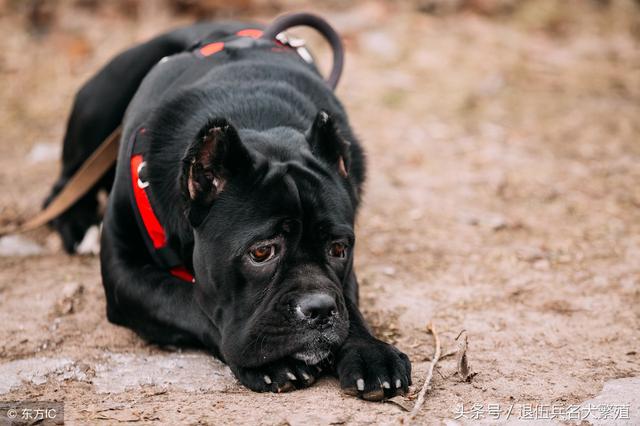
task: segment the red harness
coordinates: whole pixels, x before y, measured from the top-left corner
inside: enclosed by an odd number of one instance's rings
[[[202,56],[206,57],[214,54],[223,50],[226,42],[215,42],[209,43],[197,50]],[[258,29],[245,29],[237,32],[235,36],[242,37],[248,37],[253,39],[257,39],[261,37],[263,31]]]
[[[188,282],[194,283],[195,279],[192,273],[182,263],[179,256],[168,244],[168,239],[164,228],[160,222],[152,206],[150,193],[148,189],[149,184],[146,178],[145,169],[146,165],[141,148],[145,145],[141,140],[146,132],[146,128],[142,128],[135,133],[130,158],[130,167],[132,198],[139,228],[143,229],[143,238],[150,252],[156,263],[165,268],[174,276]]]
[[[152,206],[152,195],[148,188],[149,184],[146,178],[144,156],[148,150],[148,141],[145,135],[147,129],[141,128],[133,134],[133,140],[130,147],[130,168],[132,195],[131,197],[139,227],[143,230],[142,234],[149,251],[155,262],[176,277],[187,282],[195,283],[195,276],[183,263],[180,256],[169,246],[167,235]],[[227,42],[219,41],[208,43],[196,48],[195,53],[199,56],[204,58],[215,54],[225,49],[225,44],[230,44],[236,40],[245,39],[259,39],[263,32],[257,29],[244,29],[236,33],[234,38]],[[276,46],[272,47],[272,50],[279,51],[291,46],[275,41]],[[302,59],[306,60],[303,55]]]

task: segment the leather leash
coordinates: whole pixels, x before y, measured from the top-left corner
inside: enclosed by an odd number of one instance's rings
[[[264,31],[260,38],[270,40],[277,39],[279,34],[290,28],[298,26],[307,26],[312,28],[319,32],[327,41],[333,50],[333,61],[331,73],[327,79],[327,83],[333,91],[336,87],[341,76],[344,62],[344,48],[340,37],[332,26],[324,19],[314,14],[301,12],[282,15],[274,20]]]
[[[58,195],[40,212],[22,224],[8,226],[0,228],[0,236],[22,233],[33,230],[48,223],[63,213],[74,204],[91,189],[116,161],[121,133],[121,125],[106,138],[73,175]]]

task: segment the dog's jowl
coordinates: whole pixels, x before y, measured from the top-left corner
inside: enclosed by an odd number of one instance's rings
[[[315,67],[286,44],[253,39],[260,27],[239,23],[198,24],[170,32],[121,53],[84,85],[77,95],[65,137],[62,175],[52,191],[53,197],[106,136],[122,123],[123,131],[117,165],[77,204],[52,223],[62,236],[66,250],[72,252],[88,227],[101,220],[96,195],[102,189],[110,191],[101,237],[101,267],[109,321],[131,328],[148,340],[162,344],[203,346],[229,365],[239,381],[254,391],[284,391],[310,386],[321,373],[335,371],[345,392],[375,401],[406,391],[411,381],[409,360],[402,352],[372,336],[358,308],[358,285],[353,265],[355,243],[354,224],[365,172],[363,153],[342,106]]]

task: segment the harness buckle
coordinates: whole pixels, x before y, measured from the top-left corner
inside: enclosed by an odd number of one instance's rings
[[[142,161],[139,165],[137,169],[138,176],[137,183],[138,188],[142,189],[146,189],[149,185],[149,181],[143,180],[145,175],[147,174],[143,172],[146,166],[146,161]]]
[[[290,47],[295,50],[298,55],[308,64],[314,64],[314,59],[310,52],[306,47],[306,43],[304,39],[295,37],[288,36],[285,32],[281,32],[275,36],[276,40],[285,45]]]

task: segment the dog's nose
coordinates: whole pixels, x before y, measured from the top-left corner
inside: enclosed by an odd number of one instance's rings
[[[299,300],[295,309],[296,315],[300,320],[308,320],[315,324],[322,324],[327,322],[337,311],[335,299],[326,293],[313,293],[302,296]]]

